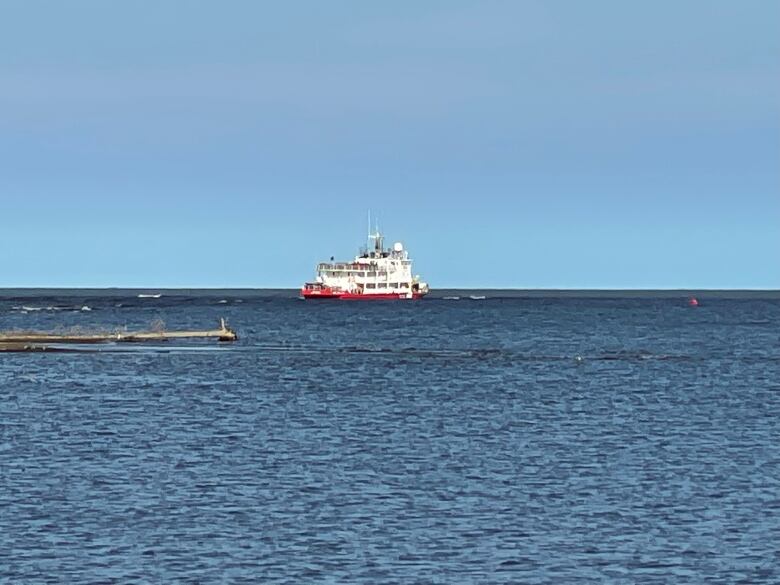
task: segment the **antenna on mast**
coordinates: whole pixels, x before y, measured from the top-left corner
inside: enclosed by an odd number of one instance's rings
[[[367,236],[367,250],[370,249],[371,237],[372,236],[371,229],[371,212],[369,208],[368,210],[368,222],[367,227],[368,225]]]
[[[371,240],[373,240],[373,253],[375,257],[380,257],[382,250],[382,241],[383,239],[379,231],[378,221],[375,218],[375,228],[372,233],[371,218],[371,214],[369,209],[368,214],[368,245],[367,249],[371,249]]]

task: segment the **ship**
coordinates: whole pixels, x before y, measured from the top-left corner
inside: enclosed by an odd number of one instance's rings
[[[421,281],[419,275],[413,276],[411,258],[401,242],[397,242],[390,248],[384,249],[384,238],[377,228],[368,234],[368,243],[352,261],[344,262],[332,261],[319,263],[316,268],[316,277],[314,281],[305,283],[301,290],[301,296],[308,300],[324,300],[328,299],[347,300],[411,300],[423,298],[429,291],[428,284]]]

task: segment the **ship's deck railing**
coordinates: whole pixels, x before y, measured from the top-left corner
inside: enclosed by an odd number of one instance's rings
[[[390,269],[411,268],[411,262],[403,262],[399,265],[393,266],[386,266],[375,264],[339,264],[321,263],[317,265],[317,271],[349,271],[372,272],[380,270]]]
[[[366,263],[320,263],[317,267],[318,270],[366,270],[372,264]]]
[[[354,271],[344,271],[320,270],[318,275],[333,278],[345,278],[349,277],[374,279],[378,278],[381,279],[388,277],[404,278],[406,276],[412,278],[409,272],[405,275],[400,271],[389,271],[385,270],[373,271],[362,271],[358,270]]]

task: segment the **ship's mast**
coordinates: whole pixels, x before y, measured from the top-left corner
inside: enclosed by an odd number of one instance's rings
[[[383,238],[379,230],[378,223],[376,221],[376,226],[373,232],[371,230],[371,214],[369,209],[368,214],[368,245],[367,249],[370,250],[371,244],[371,240],[374,240],[374,253],[375,257],[380,257],[381,255],[383,243]]]

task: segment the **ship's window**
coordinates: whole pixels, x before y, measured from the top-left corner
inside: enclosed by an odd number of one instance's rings
[[[376,272],[375,271],[371,271],[367,273],[368,278],[369,277],[374,277],[376,276]]]
[[[373,289],[375,288],[375,284],[373,283],[366,283],[365,287],[369,289]]]
[[[409,288],[409,283],[405,282],[401,282],[403,283],[400,283],[400,287],[403,288]]]
[[[389,287],[392,288],[398,288],[398,283],[390,283]]]

